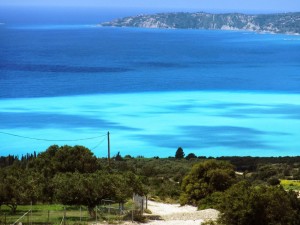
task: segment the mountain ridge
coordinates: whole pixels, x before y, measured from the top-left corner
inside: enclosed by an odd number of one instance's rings
[[[266,14],[254,14],[232,13],[227,13],[217,14],[201,12],[192,13],[184,12],[174,12],[172,13],[162,13],[145,15],[131,16],[118,19],[109,22],[105,22],[99,25],[105,26],[126,27],[157,28],[170,29],[197,29],[220,30],[244,30],[257,32],[276,33],[300,35],[300,12]]]

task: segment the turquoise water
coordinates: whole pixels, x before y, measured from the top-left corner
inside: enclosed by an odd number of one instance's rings
[[[122,155],[173,156],[180,145],[186,153],[192,152],[198,155],[213,156],[231,155],[272,156],[299,155],[300,125],[300,36],[261,34],[242,32],[189,30],[165,30],[122,28],[105,28],[89,24],[77,25],[72,24],[24,25],[0,25],[1,50],[0,55],[0,149],[2,155],[44,151],[51,144],[68,145],[82,144],[93,150],[97,156],[105,156],[107,146],[105,134],[110,130],[111,136],[111,146],[113,155],[120,151]],[[91,138],[93,139],[74,141],[70,140]],[[66,141],[50,141],[62,139]]]

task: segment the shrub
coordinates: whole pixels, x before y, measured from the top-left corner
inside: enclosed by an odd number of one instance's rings
[[[299,199],[292,194],[286,192],[281,186],[253,186],[247,182],[243,181],[234,185],[225,192],[220,205],[221,215],[219,221],[221,224],[228,225],[279,225],[293,225],[300,224],[299,216],[300,210],[299,204]]]
[[[187,204],[197,205],[200,200],[215,192],[219,191],[221,192],[225,190],[231,186],[235,180],[235,173],[232,165],[226,161],[206,160],[208,161],[201,162],[194,165],[188,175],[184,177],[182,184],[182,193],[180,197],[180,202],[182,205]]]
[[[275,186],[280,184],[280,180],[278,179],[279,178],[273,177],[269,179],[268,182],[269,185]]]

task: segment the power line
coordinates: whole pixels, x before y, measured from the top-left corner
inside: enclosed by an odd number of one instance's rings
[[[60,142],[73,141],[77,141],[88,140],[100,138],[106,136],[107,136],[107,134],[103,134],[105,135],[91,137],[78,139],[71,139],[67,140],[66,138],[66,140],[60,139],[49,139],[39,138],[31,137],[20,135],[0,131],[1,134],[3,134],[16,137],[21,138],[34,140],[41,141],[51,141]]]
[[[97,145],[90,149],[92,151],[98,147],[99,146],[104,142],[104,140],[106,140],[105,136]],[[105,135],[106,136],[106,135]]]

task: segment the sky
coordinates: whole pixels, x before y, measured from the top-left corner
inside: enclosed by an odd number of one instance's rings
[[[279,12],[296,11],[300,11],[300,4],[299,0],[241,0],[172,0],[83,0],[85,1],[79,0],[0,0],[0,7],[5,6],[44,6],[48,7],[52,6],[67,7],[73,6],[78,7],[97,7],[120,8],[145,8],[143,9],[151,8],[164,9],[185,10],[213,10],[220,11],[253,12],[257,11],[264,12]]]

